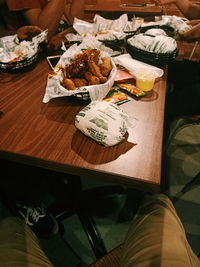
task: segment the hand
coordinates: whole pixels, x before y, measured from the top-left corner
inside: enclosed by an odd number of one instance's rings
[[[189,25],[194,26],[200,23],[200,19],[195,19],[197,20],[192,20],[186,23]]]
[[[174,3],[177,1],[175,0],[157,0],[158,3],[162,5],[166,5],[169,4]]]
[[[68,40],[63,36],[58,35],[60,34],[55,34],[57,35],[53,35],[50,39],[48,43],[47,48],[53,51],[59,50],[61,47],[62,46],[62,42],[66,42]]]
[[[186,41],[195,41],[200,40],[200,23],[197,24],[189,30],[181,34],[180,35],[181,39],[185,40]]]

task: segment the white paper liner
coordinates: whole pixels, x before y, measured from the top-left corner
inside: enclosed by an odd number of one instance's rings
[[[99,49],[99,50],[107,52],[110,56],[114,56],[119,54],[119,52],[117,51],[115,51],[110,48],[105,46],[101,41],[97,40],[94,36],[90,35],[87,35],[87,36],[83,38],[82,42],[79,46],[82,50],[82,48],[84,49],[88,48]],[[66,47],[63,44],[62,49],[63,51],[67,51]]]
[[[94,18],[94,22],[92,23],[87,22],[76,18],[74,20],[73,28],[75,29],[78,34],[67,34],[65,37],[70,41],[82,41],[85,36],[92,35],[99,40],[121,40],[123,39],[128,35],[124,32],[128,32],[138,30],[136,29],[142,25],[138,23],[137,24],[137,20],[133,21],[128,21],[128,17],[127,14],[122,14],[119,18],[114,20],[106,19],[97,14],[96,14]]]
[[[144,23],[143,26],[158,25],[166,25],[170,26],[174,28],[175,32],[179,34],[189,30],[193,27],[192,26],[187,24],[188,19],[180,17],[174,15],[172,16],[167,15],[163,15],[161,16],[156,16],[155,18],[155,22]]]
[[[135,35],[127,40],[128,43],[134,47],[145,51],[157,53],[170,53],[174,51],[177,47],[177,44],[175,39],[174,38],[163,35],[152,36],[145,34],[147,33],[143,34],[142,33],[140,34]]]

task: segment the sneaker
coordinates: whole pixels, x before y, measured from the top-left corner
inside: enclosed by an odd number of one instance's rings
[[[19,203],[16,203],[17,212],[20,217],[24,219],[25,223],[31,227],[31,228],[39,238],[49,238],[54,235],[55,235],[59,232],[59,228],[58,223],[54,217],[54,216],[47,212],[45,207],[42,203],[40,206],[35,206],[31,204],[23,203],[17,202]]]

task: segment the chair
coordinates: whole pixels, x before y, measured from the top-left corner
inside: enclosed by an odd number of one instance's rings
[[[181,198],[184,194],[188,192],[195,186],[199,184],[200,184],[200,171],[194,178],[181,189],[181,191],[180,191],[174,195],[171,199],[173,203],[174,205],[176,201]]]
[[[171,197],[172,202],[175,203],[182,195],[186,193],[190,190],[196,185],[200,184],[200,148],[199,150],[200,142],[200,116],[186,116],[178,118],[172,122],[168,139],[164,147],[166,175],[169,183],[165,189]]]
[[[102,216],[105,212],[109,212],[125,194],[124,188],[120,186],[108,186],[85,190],[82,190],[81,178],[77,176],[51,171],[41,168],[32,167],[24,164],[1,160],[2,172],[6,174],[6,179],[2,179],[0,184],[1,200],[8,209],[12,210],[13,201],[26,198],[28,192],[28,199],[30,196],[39,201],[42,199],[46,206],[48,211],[52,213],[57,220],[60,226],[60,231],[61,237],[64,233],[64,228],[62,225],[63,220],[75,214],[77,215],[90,244],[96,258],[100,258],[107,253],[104,243],[99,233],[92,215],[99,213]],[[70,245],[65,241],[69,248]]]
[[[125,196],[125,191],[123,187],[119,186],[104,186],[90,189],[82,191],[80,177],[71,176],[67,177],[66,175],[61,174],[60,181],[56,180],[57,186],[55,190],[55,185],[53,181],[53,185],[54,190],[50,189],[51,192],[56,198],[55,202],[48,206],[48,211],[54,215],[58,222],[62,224],[63,220],[75,214],[77,215],[83,228],[96,259],[98,259],[105,255],[107,252],[106,248],[93,218],[93,215],[97,214],[101,216],[110,211],[117,203],[121,198]],[[73,192],[73,199],[67,196],[67,192]],[[65,234],[63,228],[63,232],[61,235]],[[68,180],[66,185],[66,179]],[[104,206],[107,209],[103,209]]]

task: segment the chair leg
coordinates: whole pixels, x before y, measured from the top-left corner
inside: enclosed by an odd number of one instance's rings
[[[80,209],[77,213],[80,221],[86,234],[90,244],[92,248],[95,255],[96,259],[98,259],[105,255],[107,252],[103,241],[96,227],[95,221],[94,221],[93,217],[89,215],[86,211],[83,211],[83,213]]]

